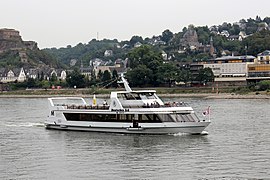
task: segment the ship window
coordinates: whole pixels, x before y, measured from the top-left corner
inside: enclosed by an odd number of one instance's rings
[[[124,94],[126,100],[139,100],[142,98],[138,95],[140,94],[134,93],[128,93]]]
[[[154,93],[148,93],[147,95],[146,93],[147,99],[156,99],[154,95]]]
[[[174,119],[170,116],[172,115],[166,114],[161,114],[157,116],[161,119],[162,122],[174,122]]]
[[[65,118],[66,116],[67,121],[87,121],[106,122],[131,122],[135,119],[135,115],[133,114],[98,114],[78,113],[64,113]],[[139,122],[145,123],[149,123],[168,122],[172,122],[173,120],[169,115],[165,115],[149,114],[139,114],[138,117]]]
[[[118,116],[118,120],[121,121],[132,121],[133,118],[134,120],[134,115],[130,115],[120,114]]]
[[[184,114],[176,114],[175,118],[176,116],[176,121],[179,122],[194,122],[199,120],[197,116],[193,113],[192,114],[188,113]]]
[[[156,99],[156,96],[155,98],[154,93],[150,92],[151,93],[145,92],[138,94],[140,97],[140,99]]]
[[[139,122],[147,122],[151,123],[156,122],[161,122],[161,120],[159,116],[155,114],[139,114],[138,117]]]
[[[130,100],[134,100],[149,99],[156,99],[155,94],[151,92],[150,93],[146,92],[144,93],[122,93],[122,94],[120,93],[117,95],[119,99]]]
[[[67,121],[90,121],[107,122],[131,122],[134,115],[115,114],[97,114],[79,113],[64,113],[65,118],[66,116]]]

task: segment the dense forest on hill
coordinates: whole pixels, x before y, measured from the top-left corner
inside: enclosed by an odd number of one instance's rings
[[[2,53],[0,53],[0,67],[7,67],[11,68],[22,67],[26,68],[41,67],[47,66],[57,68],[66,68],[67,66],[63,63],[59,62],[54,56],[49,53],[48,53],[45,51],[37,49],[33,50],[27,49],[29,50],[25,50],[25,51],[27,58],[27,62],[22,62],[20,57],[19,55],[19,51],[14,50],[10,50]]]
[[[152,46],[161,52],[165,52],[168,56],[168,60],[179,62],[189,62],[204,61],[214,57],[209,52],[198,48],[191,50],[192,46],[185,46],[183,49],[183,37],[190,28],[184,27],[181,32],[173,33],[167,29],[160,35],[154,36],[150,38],[148,37],[144,39],[139,36],[134,36],[128,41],[118,41],[117,39],[111,40],[107,39],[99,40],[93,39],[86,44],[80,43],[73,47],[69,45],[67,47],[59,48],[46,48],[44,51],[51,54],[60,62],[69,65],[71,59],[76,59],[78,63],[75,66],[80,66],[82,62],[84,66],[88,66],[91,59],[98,58],[111,63],[118,59],[123,59],[127,58],[127,54],[135,47],[145,44]],[[200,47],[209,45],[212,37],[215,53],[215,57],[219,57],[223,55],[232,55],[230,54],[239,55],[248,54],[256,56],[259,53],[267,49],[270,49],[270,18],[268,17],[262,19],[258,16],[254,19],[251,18],[247,19],[242,19],[238,22],[234,23],[229,23],[225,22],[220,25],[215,25],[210,27],[204,26],[193,27],[197,34],[198,43]],[[104,56],[105,50],[112,50],[113,54],[109,56]],[[242,33],[243,39],[232,39],[233,37],[238,36]]]

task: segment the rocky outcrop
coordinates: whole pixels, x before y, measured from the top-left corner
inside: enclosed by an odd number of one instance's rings
[[[17,51],[28,49],[35,50],[33,49],[38,49],[37,43],[33,41],[23,41],[20,35],[19,31],[13,29],[9,29],[5,28],[4,29],[0,29],[0,53],[3,52],[10,50],[19,50]]]

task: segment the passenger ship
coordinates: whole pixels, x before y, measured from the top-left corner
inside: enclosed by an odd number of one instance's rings
[[[49,129],[70,130],[117,133],[148,134],[173,134],[178,133],[201,134],[210,123],[210,117],[200,120],[195,113],[192,107],[186,106],[186,103],[164,103],[157,95],[155,90],[144,90],[134,91],[130,88],[126,79],[122,75],[121,81],[124,85],[126,91],[121,91],[111,92],[109,106],[105,103],[100,105],[96,104],[95,94],[91,105],[86,102],[82,97],[60,97],[48,98],[49,104],[49,115],[45,122],[45,127]]]

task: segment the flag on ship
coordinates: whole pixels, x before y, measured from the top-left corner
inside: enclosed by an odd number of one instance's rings
[[[92,101],[93,106],[96,106],[96,97],[94,93],[93,98],[93,103]]]

